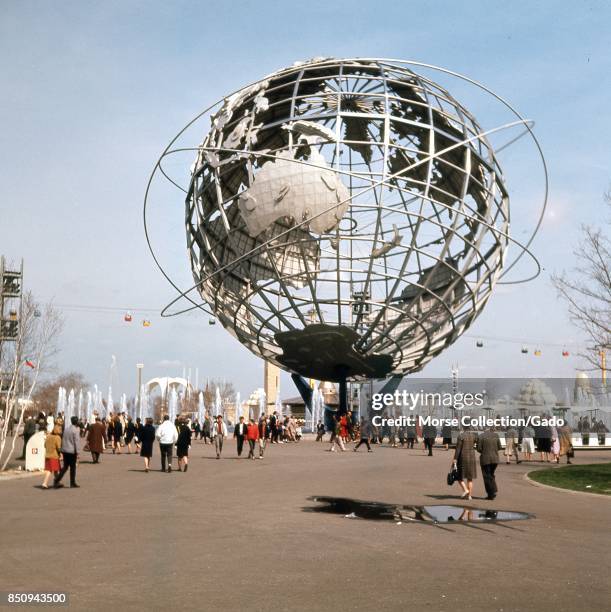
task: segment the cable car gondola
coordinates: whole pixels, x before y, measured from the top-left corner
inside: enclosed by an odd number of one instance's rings
[[[570,353],[565,349],[563,349],[562,352],[562,356],[566,358],[567,357],[569,357]]]
[[[132,316],[131,312],[127,311],[124,316],[124,321],[127,322],[131,322],[133,317]]]
[[[151,325],[151,324],[150,320],[146,320],[146,319],[142,321],[143,328],[144,327],[150,327]]]
[[[483,341],[479,340],[476,343],[476,347],[478,348],[482,348],[484,345]]]
[[[542,355],[542,351],[539,349],[535,349],[534,354],[534,356],[538,357]]]
[[[211,326],[216,324],[216,319],[214,317],[210,317],[208,321],[208,324],[211,325]]]
[[[529,352],[527,347],[525,346],[524,345],[521,349],[521,353],[524,354],[528,354],[528,352]]]

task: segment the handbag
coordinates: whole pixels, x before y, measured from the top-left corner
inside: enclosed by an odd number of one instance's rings
[[[455,464],[454,464],[447,476],[447,483],[450,487],[451,486],[459,479],[458,476],[458,470]]]

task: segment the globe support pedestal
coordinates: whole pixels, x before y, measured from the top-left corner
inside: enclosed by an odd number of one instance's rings
[[[340,366],[337,368],[340,376],[339,381],[339,403],[338,414],[340,417],[346,415],[348,411],[348,398],[347,375],[347,370],[349,369],[344,366]]]

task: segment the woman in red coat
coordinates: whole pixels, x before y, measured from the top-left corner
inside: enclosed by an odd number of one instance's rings
[[[249,446],[249,453],[248,457],[254,460],[255,458],[255,448],[256,442],[259,438],[259,428],[252,417],[247,427],[247,438]]]
[[[340,437],[343,441],[345,443],[349,442],[348,441],[348,422],[347,417],[344,415],[340,417],[339,426],[340,424]]]

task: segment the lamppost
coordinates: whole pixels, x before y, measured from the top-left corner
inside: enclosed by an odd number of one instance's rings
[[[142,370],[145,364],[139,363],[136,364],[137,372],[137,386],[138,408],[138,414],[141,419],[142,417],[142,410],[141,403],[142,399],[141,395],[142,383]]]

